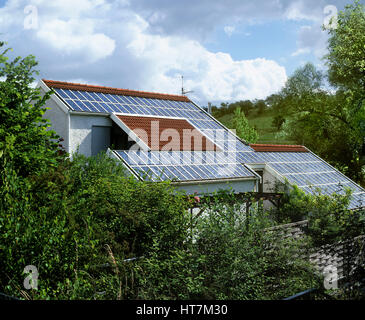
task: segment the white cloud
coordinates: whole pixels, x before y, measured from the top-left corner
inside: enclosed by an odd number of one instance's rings
[[[244,60],[234,60],[230,54],[222,52],[210,52],[199,42],[187,34],[183,36],[173,33],[169,35],[165,34],[151,33],[151,25],[170,17],[160,12],[144,17],[134,9],[129,7],[129,1],[110,2],[101,0],[31,1],[11,0],[0,13],[6,12],[7,17],[18,17],[15,23],[7,21],[5,31],[18,42],[9,44],[16,49],[17,54],[23,55],[31,53],[36,55],[40,62],[39,68],[43,77],[51,79],[103,85],[141,90],[179,94],[181,89],[180,75],[184,75],[185,80],[184,87],[195,92],[190,96],[199,103],[247,99],[262,98],[279,90],[284,84],[287,78],[285,68],[274,61],[263,58]],[[29,2],[39,8],[39,29],[30,30],[25,34],[23,28],[23,9]],[[235,28],[226,24],[225,32],[236,32]]]
[[[296,56],[307,54],[309,54],[311,52],[310,48],[299,48],[299,49],[292,53],[291,56],[295,57]]]
[[[298,35],[297,46],[297,50],[291,56],[297,56],[307,54],[313,54],[318,58],[322,58],[327,51],[327,42],[328,36],[326,32],[322,30],[320,24],[315,24],[308,26],[310,25],[302,26],[299,30]]]
[[[81,20],[71,19],[67,21],[55,19],[43,23],[41,28],[37,32],[38,38],[52,46],[52,47],[69,55],[74,53],[86,55],[90,62],[94,62],[110,55],[114,52],[115,46],[115,40],[114,40],[102,33],[94,33],[94,26],[92,20]]]
[[[285,68],[279,65],[274,61],[261,58],[235,61],[229,54],[220,52],[214,53],[209,51],[196,41],[181,38],[176,36],[172,37],[164,37],[157,35],[152,35],[145,32],[146,27],[137,30],[133,40],[129,43],[128,48],[132,54],[138,57],[140,62],[145,65],[146,80],[145,85],[150,90],[159,91],[163,88],[168,93],[177,93],[180,87],[179,76],[184,75],[186,80],[185,87],[190,90],[194,90],[194,96],[199,99],[215,101],[221,100],[230,101],[244,99],[264,98],[268,95],[277,91],[283,86],[287,78]]]

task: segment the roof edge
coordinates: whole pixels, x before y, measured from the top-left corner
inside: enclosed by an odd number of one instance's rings
[[[250,144],[250,147],[254,149],[257,152],[310,152],[305,146],[301,145],[287,145],[281,144],[283,145],[275,144]]]
[[[41,79],[49,88],[53,88],[71,90],[89,91],[92,92],[106,93],[120,95],[140,97],[145,98],[156,99],[177,101],[186,102],[191,102],[189,98],[185,96],[158,93],[141,91],[125,89],[115,88],[103,86],[90,85],[84,84],[67,82],[51,80]]]

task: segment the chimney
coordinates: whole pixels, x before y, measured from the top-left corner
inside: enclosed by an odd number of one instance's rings
[[[211,111],[212,107],[211,109],[211,104],[212,103],[208,102],[208,113],[211,114],[212,114],[212,109]]]

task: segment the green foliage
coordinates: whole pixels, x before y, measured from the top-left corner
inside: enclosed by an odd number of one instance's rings
[[[344,87],[346,90],[350,90],[355,94],[360,94],[364,99],[365,89],[365,58],[364,54],[365,36],[365,5],[356,0],[353,4],[346,6],[344,10],[339,13],[337,20],[337,24],[336,28],[330,28],[328,32],[330,36],[328,48],[329,52],[326,56],[327,64],[329,68],[329,79],[333,85]]]
[[[280,130],[285,122],[286,121],[284,117],[283,116],[279,114],[280,115],[276,115],[273,119],[272,124],[277,130],[277,131],[281,131]]]
[[[313,270],[308,263],[294,257],[299,251],[302,244],[298,241],[279,238],[274,232],[268,231],[268,227],[272,226],[272,222],[261,209],[251,210],[250,215],[246,220],[240,203],[227,204],[221,196],[218,201],[208,205],[209,213],[203,216],[197,227],[197,243],[199,255],[205,257],[203,268],[206,291],[204,298],[223,299],[281,299],[311,287],[318,285],[319,278],[314,277]]]
[[[323,89],[325,85],[323,75],[310,64],[306,64],[303,68],[298,69],[293,76],[289,78],[287,83],[281,93],[280,98],[276,100],[276,109],[280,109],[280,115],[286,119],[282,126],[281,136],[306,146],[355,180],[360,182],[363,180],[362,167],[360,156],[362,149],[362,144],[363,136],[355,125],[354,120],[350,111],[351,107],[343,91],[338,91],[334,94],[330,94]]]
[[[284,193],[281,202],[280,208],[272,212],[275,220],[281,223],[289,223],[304,220],[308,220],[308,230],[307,235],[310,237],[312,246],[317,246],[334,243],[346,239],[351,239],[365,232],[364,217],[363,212],[350,210],[348,208],[352,195],[350,189],[346,190],[345,194],[334,193],[330,195],[322,194],[320,189],[314,189],[312,194],[306,194],[296,186],[291,186],[287,183],[276,187]]]
[[[56,141],[57,137],[53,131],[48,131],[49,122],[41,117],[45,111],[44,105],[46,100],[50,97],[48,93],[42,98],[38,89],[31,88],[34,77],[37,73],[34,69],[37,63],[32,55],[25,58],[17,57],[13,61],[9,62],[6,56],[9,49],[5,49],[0,55],[0,76],[6,79],[0,83],[0,168],[2,173],[6,166],[11,164],[12,168],[20,175],[25,177],[30,174],[48,167],[56,165],[59,152]],[[5,44],[0,42],[0,49]]]
[[[338,16],[336,28],[329,28],[328,54],[324,58],[328,68],[328,74],[322,73],[309,63],[295,71],[289,79],[281,92],[272,99],[272,107],[277,110],[280,115],[287,120],[283,125],[279,136],[305,145],[356,181],[364,184],[365,146],[365,82],[365,62],[364,58],[365,38],[364,34],[365,24],[365,7],[356,0],[353,5],[348,5]],[[335,92],[331,93],[326,90],[327,84],[326,79],[327,77]]]
[[[242,213],[242,204],[236,201],[231,193],[217,194],[215,200],[203,205],[210,212],[194,222],[193,239],[189,228],[191,220],[187,212],[189,202],[166,183],[155,183],[141,182],[125,175],[124,168],[103,154],[92,158],[74,155],[73,160],[62,162],[58,167],[16,182],[17,186],[10,201],[17,205],[0,212],[0,231],[2,235],[0,243],[0,287],[9,294],[35,299],[244,299],[279,299],[316,285],[318,280],[314,277],[308,264],[292,256],[300,248],[298,243],[279,239],[264,229],[272,225],[270,221],[261,210],[252,210],[248,220]],[[20,287],[24,278],[23,267],[29,264],[35,265],[40,272],[39,289],[27,293]]]
[[[352,239],[357,236],[364,233],[365,230],[362,221],[361,213],[357,211],[348,210],[348,207],[351,196],[351,191],[347,190],[346,195],[333,194],[332,196],[324,195],[319,194],[311,199],[310,208],[310,212],[308,216],[308,234],[312,240],[313,245],[317,246],[334,243],[341,240]]]
[[[243,100],[231,103],[222,103],[220,108],[214,107],[212,107],[212,111],[214,116],[217,117],[221,117],[225,115],[232,114],[234,113],[237,108],[240,108],[244,113],[247,116],[253,111],[255,110],[260,113],[266,109],[267,107],[264,101],[262,100],[252,102],[252,101],[248,100],[242,101]]]
[[[240,138],[249,143],[254,143],[258,140],[258,135],[257,131],[248,124],[248,121],[244,114],[239,107],[238,109],[235,109],[234,114],[233,125],[236,130],[236,133]]]
[[[257,111],[257,114],[260,115],[264,113],[266,111],[267,107],[267,106],[264,100],[258,100],[254,102],[254,107]]]
[[[357,166],[358,171],[364,170],[365,162],[365,58],[364,54],[365,44],[365,5],[355,0],[354,3],[345,7],[345,10],[341,11],[338,16],[336,28],[327,30],[330,36],[328,48],[330,52],[325,56],[329,72],[329,79],[332,85],[338,88],[338,91],[343,92],[344,102],[342,103],[344,107],[345,116],[352,133],[349,137],[352,142],[354,159],[353,161]]]
[[[185,215],[186,203],[182,196],[173,191],[167,183],[153,184],[139,181],[125,175],[123,167],[105,155],[93,159],[75,155],[72,162],[66,160],[56,168],[50,167],[48,171],[22,180],[15,175],[7,179],[15,187],[8,199],[8,204],[14,204],[0,211],[0,232],[2,236],[0,243],[0,286],[8,293],[19,295],[19,289],[25,276],[21,273],[26,265],[33,264],[38,268],[40,274],[39,289],[34,298],[50,298],[75,296],[75,289],[79,295],[82,288],[85,295],[78,298],[92,298],[89,294],[101,287],[106,280],[104,273],[94,267],[103,264],[109,260],[111,251],[118,262],[127,258],[144,255],[153,247],[155,242],[159,242],[160,256],[168,255],[186,238]],[[105,249],[106,244],[111,250]],[[116,274],[112,273],[115,281]]]
[[[281,199],[279,208],[272,211],[272,213],[276,221],[280,223],[290,223],[304,220],[306,217],[310,209],[308,206],[310,196],[300,189],[295,185],[291,186],[287,181],[285,184],[279,184],[275,186],[276,191],[283,194]]]

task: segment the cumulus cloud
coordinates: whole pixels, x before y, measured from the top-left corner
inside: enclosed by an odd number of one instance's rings
[[[298,33],[297,50],[292,53],[294,57],[311,52],[319,54],[323,48],[324,38],[319,39],[314,26],[323,18],[323,7],[327,4],[327,0],[292,1],[286,0],[260,0],[253,2],[237,0],[220,1],[206,0],[197,1],[137,0],[132,1],[124,0],[117,1],[95,0],[55,0],[51,1],[39,0],[8,0],[3,8],[0,8],[0,30],[18,55],[34,54],[40,62],[39,67],[42,77],[58,80],[82,79],[82,82],[140,90],[179,93],[181,89],[181,74],[185,79],[184,88],[194,91],[190,96],[200,103],[208,101],[231,101],[242,99],[262,98],[280,89],[287,79],[285,68],[278,63],[263,56],[246,60],[233,58],[229,53],[208,51],[204,40],[207,35],[214,33],[217,28],[225,30],[227,35],[238,32],[238,28],[258,22],[282,19],[308,22],[308,28],[301,28]],[[29,4],[37,7],[39,16],[39,28],[35,30],[23,30],[24,7]],[[336,0],[332,4],[337,5]]]
[[[291,56],[295,56],[312,53],[318,58],[322,58],[327,51],[327,46],[328,34],[321,29],[321,25],[317,24],[312,25],[307,25],[300,28],[298,32],[297,49]]]
[[[115,40],[114,40],[102,33],[94,32],[93,22],[90,20],[79,20],[71,19],[67,21],[56,19],[45,22],[37,32],[38,38],[47,43],[54,48],[70,55],[74,53],[81,54],[85,54],[88,59],[93,62],[111,55],[114,51],[115,47]]]
[[[146,78],[146,86],[157,91],[163,88],[172,93],[177,93],[179,86],[178,80],[180,75],[184,75],[187,79],[186,86],[189,90],[194,90],[194,94],[197,98],[201,97],[213,101],[221,100],[230,101],[241,99],[263,98],[281,88],[287,79],[285,68],[279,65],[274,61],[261,58],[250,60],[233,60],[229,54],[220,52],[213,53],[204,48],[199,42],[175,36],[167,37],[145,33],[148,26],[147,22],[140,30],[136,29],[134,40],[130,42],[127,48],[147,66],[145,73],[150,76]]]
[[[185,75],[185,87],[194,91],[193,96],[198,102],[245,99],[263,98],[281,88],[286,79],[285,69],[274,61],[265,59],[235,60],[227,53],[220,52],[216,53],[211,52],[195,39],[174,34],[169,35],[152,33],[152,25],[167,18],[161,11],[145,17],[132,8],[127,0],[111,4],[102,0],[82,0],[75,2],[70,0],[49,2],[41,0],[35,0],[31,3],[39,8],[39,28],[28,33],[29,38],[23,38],[22,46],[15,49],[25,49],[30,46],[39,60],[43,77],[61,80],[83,79],[78,82],[116,86],[133,89],[180,94],[181,84],[180,76]],[[23,9],[29,2],[11,0],[4,9],[10,16],[24,16]],[[21,33],[22,20],[18,19],[16,28],[8,28],[9,33],[14,35],[13,29]],[[227,32],[233,32],[234,29],[225,28]]]

